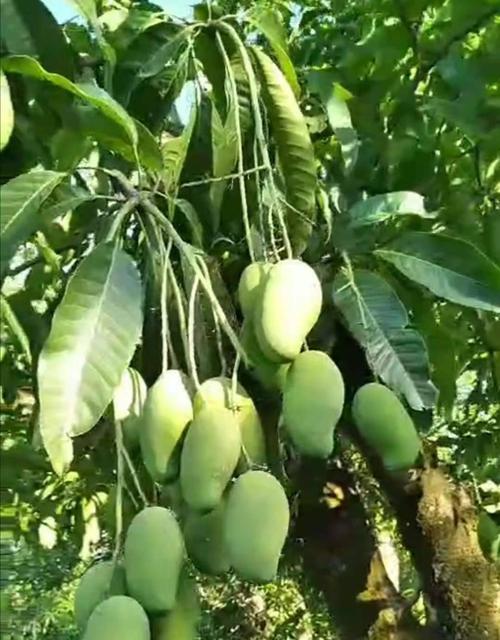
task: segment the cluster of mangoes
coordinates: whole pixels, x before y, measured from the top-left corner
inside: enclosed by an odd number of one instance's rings
[[[114,415],[121,425],[126,448],[140,447],[143,464],[154,481],[162,485],[166,506],[148,506],[133,517],[126,533],[123,560],[98,563],[83,576],[76,595],[75,614],[86,640],[111,640],[126,637],[132,640],[190,640],[195,637],[198,614],[196,587],[186,575],[186,557],[202,572],[219,575],[232,569],[241,579],[262,584],[275,578],[290,519],[287,496],[280,482],[266,470],[267,460],[264,432],[254,401],[237,381],[222,377],[206,380],[195,390],[185,373],[173,369],[164,371],[149,390],[138,373],[129,368],[114,396]],[[241,339],[251,368],[264,386],[282,393],[282,424],[291,443],[301,455],[326,458],[333,452],[335,428],[344,407],[344,383],[337,365],[323,352],[303,349],[308,335],[319,316],[322,304],[322,286],[313,269],[302,261],[290,259],[275,263],[252,263],[241,275],[237,296],[244,316]],[[408,469],[415,464],[422,446],[412,420],[396,396],[382,384],[369,383],[357,391],[351,413],[362,437],[388,470]]]

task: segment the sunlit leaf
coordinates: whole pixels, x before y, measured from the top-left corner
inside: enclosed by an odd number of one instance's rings
[[[400,236],[388,246],[376,251],[377,255],[392,264],[408,278],[424,286],[437,296],[462,305],[490,311],[500,312],[500,268],[472,244],[463,240],[443,235],[420,232],[410,232]]]
[[[426,218],[435,218],[436,214],[426,210],[423,196],[417,193],[409,191],[401,191],[373,196],[358,202],[350,209],[349,213],[351,226],[357,227],[384,221],[394,216],[405,215],[414,215]]]
[[[64,297],[54,315],[51,331],[40,356],[38,368],[38,382],[40,402],[40,429],[45,448],[56,472],[61,473],[67,468],[72,458],[71,437],[83,434],[92,428],[103,414],[124,371],[131,359],[138,341],[142,324],[142,295],[139,275],[130,257],[115,245],[102,243],[84,259],[69,281]]]

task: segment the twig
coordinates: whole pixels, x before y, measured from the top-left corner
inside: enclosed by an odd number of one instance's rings
[[[187,339],[188,332],[183,300],[181,290],[176,277],[171,261],[169,259],[168,264],[168,270],[175,297],[177,308],[181,338],[183,346],[186,363],[189,366],[189,345]]]
[[[143,503],[144,507],[148,506],[148,501],[145,494],[142,489],[137,473],[134,466],[127,449],[122,442],[122,454],[128,467],[133,481],[140,498]]]
[[[227,368],[227,363],[225,358],[222,340],[222,336],[220,324],[217,314],[213,306],[211,306],[212,314],[213,317],[216,335],[216,340],[219,357],[221,364],[221,376],[226,376]],[[198,261],[202,269],[208,282],[210,279],[210,274],[207,266],[204,261],[200,256]]]
[[[168,341],[169,331],[167,311],[167,291],[168,269],[168,263],[172,246],[171,238],[168,242],[166,249],[163,250],[163,262],[160,306],[161,306],[162,347],[162,371],[165,372],[168,368]]]
[[[218,177],[207,178],[181,184],[179,187],[180,189],[184,188],[200,186],[201,185],[213,183],[239,178],[242,176],[250,175],[258,172],[266,170],[266,166],[262,165],[260,166],[256,166],[250,169],[247,169],[242,172],[238,172]]]
[[[195,305],[199,282],[199,277],[195,275],[190,292],[188,308],[188,350],[191,373],[191,376],[194,382],[197,391],[200,387],[200,383],[197,371],[195,351],[194,329],[195,327]]]
[[[122,504],[123,497],[122,495],[124,483],[124,475],[122,451],[123,447],[123,437],[121,421],[115,420],[115,437],[117,464],[117,488],[115,510],[115,543],[113,555],[113,561],[116,565],[120,554],[121,546],[121,539],[123,527],[123,502]]]

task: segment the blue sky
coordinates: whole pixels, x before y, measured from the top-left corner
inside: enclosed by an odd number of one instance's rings
[[[155,4],[164,7],[170,15],[181,17],[189,17],[191,13],[191,8],[196,2],[196,0],[153,0]],[[62,22],[74,16],[77,12],[71,4],[71,2],[66,2],[66,0],[42,0],[51,11],[58,21]]]

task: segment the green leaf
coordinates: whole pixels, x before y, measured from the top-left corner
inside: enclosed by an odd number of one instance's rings
[[[300,88],[294,66],[290,58],[287,43],[287,35],[279,11],[275,8],[268,6],[257,5],[255,9],[249,13],[249,20],[254,23],[258,30],[266,37],[274,52],[279,63],[279,65],[296,97],[300,97]]]
[[[140,277],[131,258],[114,244],[101,244],[96,247],[81,263],[69,281],[65,294],[54,315],[50,334],[41,352],[38,367],[38,381],[40,404],[40,426],[43,442],[55,471],[60,474],[67,468],[72,458],[71,438],[85,433],[95,425],[112,399],[113,393],[133,355],[142,327],[142,297]]]
[[[254,47],[253,49],[261,74],[264,102],[269,115],[285,184],[287,201],[292,207],[288,213],[292,234],[292,243],[303,251],[312,230],[311,221],[315,212],[316,167],[313,148],[306,122],[290,86],[280,70],[269,57],[260,50]]]
[[[18,341],[28,360],[28,363],[31,364],[32,358],[31,350],[29,340],[24,329],[10,305],[7,298],[2,294],[0,294],[0,308],[2,320],[6,322],[15,337]]]
[[[168,191],[173,192],[178,189],[180,177],[183,169],[196,120],[196,107],[193,107],[189,121],[180,136],[174,137],[164,142],[162,146],[163,163],[165,168],[165,182]]]
[[[351,116],[347,104],[350,94],[346,89],[334,81],[335,73],[328,69],[323,70],[316,70],[309,72],[307,77],[309,90],[318,95],[322,102],[326,111],[330,125],[341,146],[345,167],[348,172],[352,170],[357,160],[359,147],[359,143],[356,131],[352,125]]]
[[[356,203],[349,211],[351,226],[358,227],[384,221],[396,215],[416,215],[425,218],[436,218],[435,212],[427,212],[425,208],[423,196],[417,193],[409,191],[391,192],[370,197],[365,200]]]
[[[211,115],[211,133],[213,168],[212,167],[213,177],[218,178],[231,174],[234,170],[236,166],[238,158],[238,143],[235,124],[236,108],[234,104],[231,104],[225,124],[221,120],[220,116],[216,108],[212,108]],[[213,182],[210,186],[210,198],[215,218],[212,231],[217,232],[219,227],[220,213],[224,194],[227,184],[227,180]]]
[[[197,212],[193,205],[189,201],[182,199],[176,200],[176,205],[186,219],[192,231],[193,245],[201,248],[203,245],[203,227]]]
[[[0,150],[1,152],[8,143],[14,127],[14,112],[11,98],[9,85],[5,75],[0,69],[0,99],[1,103],[0,118]]]
[[[155,48],[148,60],[141,65],[137,70],[137,76],[141,79],[146,79],[155,76],[164,70],[165,66],[169,63],[173,62],[178,56],[180,50],[186,46],[189,32],[189,29],[182,29],[173,37],[162,45]]]
[[[96,85],[88,83],[74,83],[63,76],[48,72],[35,60],[27,56],[10,56],[3,59],[1,65],[4,70],[13,73],[17,73],[48,82],[69,92],[101,111],[104,115],[118,124],[125,132],[134,147],[137,145],[138,139],[137,129],[133,120],[118,102],[114,100],[106,91]]]
[[[32,233],[38,229],[42,221],[39,212],[41,205],[65,176],[65,174],[51,171],[35,171],[15,177],[0,188],[1,211],[0,219],[1,223],[0,250],[0,272],[3,276],[4,272],[19,246],[29,238]]]
[[[2,28],[2,39],[6,46],[8,53],[15,55],[24,55],[36,57],[48,71],[59,73],[69,78],[73,78],[74,73],[72,52],[66,41],[59,25],[53,16],[41,0],[0,0],[0,12],[4,28]]]
[[[85,107],[79,110],[81,134],[96,141],[106,149],[117,153],[133,164],[135,160],[134,147],[122,129],[114,122],[102,116],[100,112],[92,108]],[[134,119],[133,121],[137,130],[138,138],[137,152],[141,165],[152,171],[161,171],[163,167],[163,157],[155,138],[149,130],[139,121]]]
[[[392,264],[408,278],[424,286],[437,296],[461,305],[489,311],[500,312],[500,268],[472,244],[463,240],[442,235],[420,232],[411,232],[402,235],[385,248],[376,251],[377,255]]]
[[[430,380],[428,356],[426,346],[420,334],[415,330],[408,327],[409,318],[406,309],[395,292],[385,280],[377,274],[360,268],[351,273],[343,272],[336,277],[333,286],[333,302],[342,313],[350,331],[365,350],[368,362],[373,371],[386,384],[398,393],[405,396],[410,406],[416,410],[433,407],[436,401],[436,389]]]

